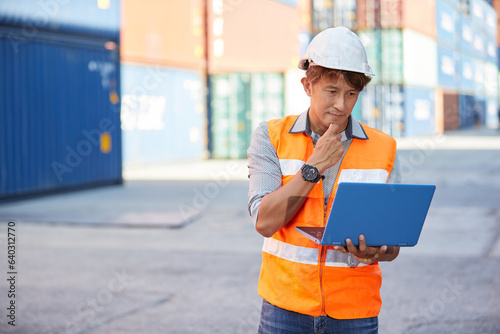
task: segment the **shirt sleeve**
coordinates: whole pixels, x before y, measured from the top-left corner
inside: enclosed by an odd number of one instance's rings
[[[398,155],[396,151],[395,161],[394,162],[393,168],[389,176],[388,183],[402,183],[402,178],[400,165]]]
[[[255,226],[258,216],[258,212],[262,198],[266,195],[276,190],[282,186],[282,173],[278,157],[275,149],[270,140],[266,122],[261,122],[253,133],[250,146],[247,151],[249,174],[249,184],[248,207],[249,212]]]

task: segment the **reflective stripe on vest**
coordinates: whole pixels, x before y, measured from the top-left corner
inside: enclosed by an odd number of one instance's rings
[[[265,239],[262,254],[263,261],[259,282],[259,295],[272,304],[285,309],[313,316],[325,314],[338,319],[364,318],[377,316],[381,306],[380,292],[381,280],[381,272],[377,263],[366,265],[360,262],[351,254],[345,254],[335,250],[329,246],[320,246],[296,231],[295,226],[309,226],[322,227],[326,222],[339,182],[387,182],[394,163],[396,148],[394,139],[376,130],[363,125],[363,129],[369,140],[353,139],[340,164],[338,175],[325,210],[323,187],[322,179],[315,185],[300,208],[290,221],[270,238]],[[314,150],[312,139],[304,133],[288,133],[298,116],[288,116],[281,119],[268,121],[269,138],[276,151],[282,173],[282,184],[285,185],[297,174]]]
[[[303,264],[314,265],[318,265],[319,257],[319,248],[313,248],[297,246],[280,241],[273,238],[265,238],[262,251],[285,260]],[[351,253],[345,254],[336,250],[331,249],[327,249],[325,261],[325,266],[336,267],[355,267],[368,265],[358,261]]]

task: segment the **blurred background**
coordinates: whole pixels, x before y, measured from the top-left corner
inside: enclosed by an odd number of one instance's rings
[[[500,41],[498,19],[500,1],[470,0],[190,0],[94,0],[90,1],[34,0],[1,0],[0,10],[0,200],[47,192],[121,183],[123,168],[155,163],[183,162],[210,159],[245,159],[253,130],[259,122],[301,112],[309,106],[299,80],[304,74],[296,65],[312,37],[327,27],[343,25],[355,31],[366,46],[370,64],[377,75],[360,97],[353,113],[360,120],[396,137],[409,137],[439,134],[449,130],[476,128],[497,128],[499,123],[498,52]]]
[[[380,334],[500,333],[500,155],[498,62],[500,0],[16,0],[0,0],[0,249],[7,251],[7,227],[16,226],[16,327],[7,324],[8,263],[6,253],[0,253],[0,333],[30,334],[61,333],[87,334],[116,333],[256,333],[262,301],[257,293],[263,238],[255,230],[247,211],[248,177],[246,154],[253,130],[262,121],[303,112],[310,104],[299,81],[305,73],[296,67],[310,40],[323,29],[341,24],[355,31],[366,46],[370,63],[376,75],[357,101],[353,114],[362,121],[396,137],[403,178],[405,183],[434,184],[438,187],[417,247],[402,250],[396,262],[381,264],[385,276],[381,294],[384,304],[379,317]]]

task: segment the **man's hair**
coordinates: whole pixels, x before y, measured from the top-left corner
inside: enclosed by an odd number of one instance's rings
[[[311,83],[314,84],[323,78],[326,78],[330,80],[335,81],[342,75],[348,84],[358,91],[362,91],[365,87],[371,80],[372,78],[362,73],[333,69],[326,68],[321,66],[316,65],[314,66],[309,66],[306,72],[306,76]]]

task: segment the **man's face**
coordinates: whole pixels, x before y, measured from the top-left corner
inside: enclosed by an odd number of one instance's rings
[[[359,91],[355,89],[347,83],[341,74],[338,79],[333,81],[327,78],[322,78],[312,85],[307,78],[302,78],[302,83],[307,94],[311,99],[309,114],[309,118],[312,131],[322,136],[331,123],[339,125],[340,133],[347,127],[349,115],[350,116],[359,96]]]

